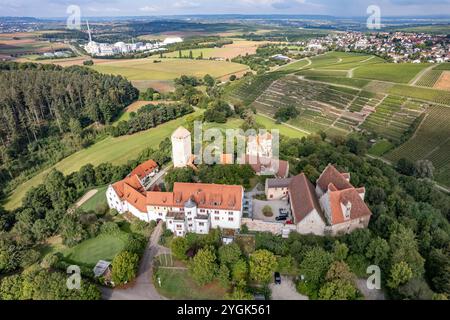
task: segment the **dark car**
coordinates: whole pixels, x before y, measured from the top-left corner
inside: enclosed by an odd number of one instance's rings
[[[279,216],[274,219],[277,221],[286,221],[288,217],[286,216]]]
[[[289,213],[289,211],[287,209],[281,208],[279,210],[280,215],[288,215]]]
[[[275,272],[274,274],[274,278],[275,284],[279,285],[280,283],[281,285],[281,276],[279,272]]]

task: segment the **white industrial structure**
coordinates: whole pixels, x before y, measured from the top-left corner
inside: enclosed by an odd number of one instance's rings
[[[87,53],[93,56],[111,56],[121,54],[127,54],[135,52],[147,52],[149,53],[166,51],[165,46],[176,43],[183,42],[183,39],[179,38],[166,38],[164,42],[150,43],[145,43],[141,42],[131,43],[118,42],[114,44],[102,43],[98,43],[92,40],[92,33],[88,21],[87,22],[87,26],[89,38],[89,43],[83,47]]]

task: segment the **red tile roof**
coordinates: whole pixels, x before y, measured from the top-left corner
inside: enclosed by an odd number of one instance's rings
[[[136,175],[135,175],[128,177],[114,184],[113,183],[113,187],[119,197],[123,202],[125,191],[124,193],[125,185],[127,185],[131,187],[141,193],[145,192],[145,191],[142,185]]]
[[[146,196],[133,188],[129,185],[125,183],[124,186],[124,200],[128,202],[131,205],[142,212],[147,212],[146,201]]]
[[[153,172],[158,167],[157,163],[153,160],[149,160],[145,162],[136,167],[130,174],[130,176],[137,175],[140,180],[141,178],[141,180]]]
[[[294,177],[291,182],[289,188],[290,199],[293,210],[294,222],[297,224],[301,222],[305,217],[315,209],[316,209],[319,214],[324,222],[327,223],[323,215],[316,195],[314,189],[314,187],[307,177],[303,173]]]
[[[360,196],[356,188],[351,188],[344,190],[338,191],[334,191],[330,192],[331,221],[332,225],[338,224],[349,221],[345,219],[345,214],[342,210],[341,203],[345,205],[351,202],[350,219],[348,220],[358,219],[362,217],[369,216],[372,214],[370,210]]]
[[[246,155],[243,161],[245,164],[249,164],[253,169],[256,173],[260,173],[264,171],[270,171],[271,168],[267,168],[268,164],[272,166],[277,160],[275,159],[262,158],[260,157]],[[289,174],[289,165],[288,161],[278,160],[278,171],[273,174],[278,178],[286,178]]]
[[[317,179],[317,184],[325,194],[327,190],[331,182],[338,190],[343,190],[353,188],[349,181],[347,181],[346,177],[349,177],[349,174],[344,174],[339,172],[333,165],[329,164],[320,176],[318,180]]]

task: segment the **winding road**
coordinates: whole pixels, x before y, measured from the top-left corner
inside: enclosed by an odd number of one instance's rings
[[[157,291],[152,281],[152,266],[154,257],[158,254],[160,247],[158,243],[162,233],[162,223],[159,223],[157,227],[154,230],[151,236],[143,257],[138,271],[138,275],[132,287],[124,289],[113,289],[105,287],[101,288],[103,300],[166,300],[166,298],[162,297]]]

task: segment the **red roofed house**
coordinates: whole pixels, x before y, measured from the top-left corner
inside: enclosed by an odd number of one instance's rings
[[[346,173],[340,173],[333,165],[328,165],[319,178],[315,188],[313,185],[303,173],[292,178],[288,179],[266,179],[266,195],[268,199],[283,199],[287,190],[293,221],[296,226],[297,233],[308,234],[323,235],[328,234],[335,235],[345,233],[349,233],[356,229],[363,228],[367,228],[371,217],[371,212],[364,201],[365,193],[365,188],[356,188],[351,185],[350,180],[350,174]]]
[[[188,232],[204,234],[209,233],[210,228],[239,229],[241,225],[244,190],[242,186],[238,186],[192,183],[175,183],[173,192],[146,191],[138,177],[141,168],[133,174],[109,187],[107,193],[109,207],[115,209],[121,214],[129,212],[138,218],[147,222],[161,220],[166,222],[168,228],[178,236],[183,236]]]

